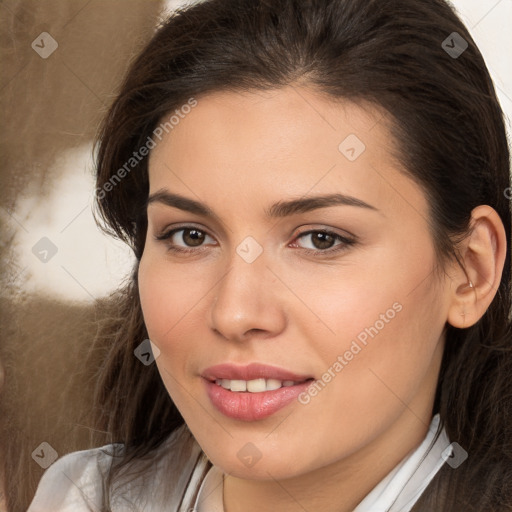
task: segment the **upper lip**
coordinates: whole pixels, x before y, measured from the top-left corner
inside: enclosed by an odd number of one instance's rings
[[[253,380],[261,378],[270,379],[274,379],[282,381],[287,381],[302,382],[313,377],[309,375],[300,375],[278,367],[257,363],[253,363],[243,366],[235,365],[231,363],[225,363],[212,366],[204,370],[200,375],[206,379],[212,381],[219,379],[236,380]]]

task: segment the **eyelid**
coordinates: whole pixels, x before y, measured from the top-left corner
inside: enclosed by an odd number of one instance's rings
[[[313,225],[313,227],[309,227],[302,231],[298,231],[301,229],[297,227],[297,231],[293,235],[294,238],[315,232],[324,232],[344,238],[355,241],[359,238],[349,231],[324,225]]]
[[[325,232],[353,240],[357,240],[357,236],[346,230],[340,230],[344,233],[338,233],[335,228],[322,225],[316,227],[310,228],[304,231],[297,231],[292,234],[293,239],[314,232]],[[156,239],[166,236],[172,231],[188,228],[192,229],[196,229],[205,233],[214,238],[216,237],[210,233],[210,230],[190,222],[181,224],[179,223],[175,225],[166,225],[163,229],[158,230],[160,234],[155,236]]]
[[[177,233],[177,232],[191,230],[196,230],[201,232],[205,235],[215,239],[215,236],[211,235],[209,231],[201,227],[196,226],[189,224],[179,225],[167,226],[158,232],[160,233],[154,235],[154,239],[158,241],[165,241],[169,239]],[[199,250],[204,246],[199,246],[198,249]]]
[[[170,224],[160,229],[156,230],[158,234],[155,234],[154,237],[156,239],[161,239],[168,236],[172,232],[173,232],[185,229],[196,229],[214,238],[216,237],[210,233],[210,230],[198,225],[193,224],[195,223],[185,222],[186,223]]]

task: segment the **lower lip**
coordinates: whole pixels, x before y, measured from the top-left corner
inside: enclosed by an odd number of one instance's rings
[[[263,419],[268,417],[280,410],[293,401],[313,382],[309,380],[305,382],[291,386],[282,387],[276,390],[255,393],[247,392],[233,392],[205,379],[207,389],[207,393],[213,405],[224,415],[231,418],[244,421],[253,421]]]

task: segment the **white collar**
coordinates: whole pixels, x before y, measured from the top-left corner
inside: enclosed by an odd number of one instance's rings
[[[439,432],[440,420],[438,413],[432,419],[426,436],[421,445],[403,460],[359,503],[354,512],[409,512],[432,479],[446,461],[446,450],[451,444],[444,428]],[[200,487],[194,507],[194,511],[201,512],[224,512],[223,501],[223,473],[218,467],[212,466],[205,477]]]
[[[430,482],[442,466],[446,460],[444,453],[450,442],[444,427],[439,433],[440,417],[438,413],[433,417],[426,436],[422,443],[408,456],[397,465],[360,503],[353,512],[407,512],[411,509]]]

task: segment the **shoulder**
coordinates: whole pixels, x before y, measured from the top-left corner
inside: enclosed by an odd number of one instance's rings
[[[78,512],[95,510],[101,507],[103,480],[108,471],[114,456],[123,446],[119,444],[111,444],[96,448],[70,453],[60,458],[47,469],[40,481],[36,493],[27,512],[68,511]]]
[[[71,453],[62,457],[46,470],[40,482],[28,512],[87,512],[101,510],[105,491],[114,510],[143,510],[148,511],[177,510],[182,500],[190,500],[200,483],[207,464],[206,458],[199,446],[185,425],[177,429],[156,449],[143,457],[130,460],[116,476],[115,493],[111,494],[112,489],[106,487],[106,480],[113,462],[123,462],[124,445],[118,443]]]

